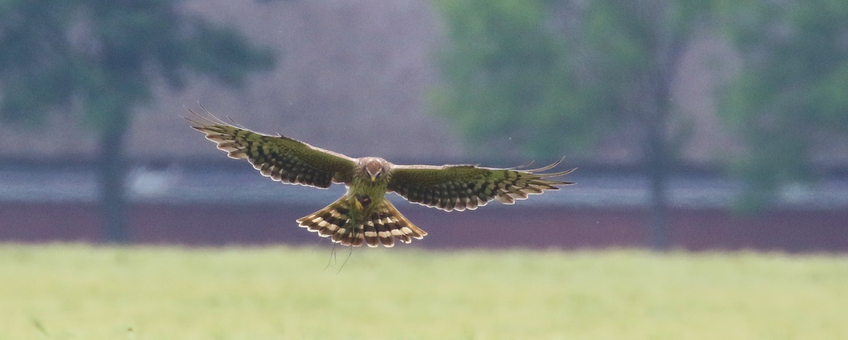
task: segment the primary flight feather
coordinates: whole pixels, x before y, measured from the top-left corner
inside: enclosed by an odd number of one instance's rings
[[[203,116],[191,111],[194,117],[189,119],[193,128],[206,134],[206,138],[214,142],[232,158],[248,160],[263,175],[280,182],[326,188],[333,183],[344,183],[348,191],[340,198],[323,209],[297,220],[300,226],[343,245],[376,247],[380,244],[392,248],[396,239],[405,243],[422,238],[428,234],[406,219],[384,195],[388,192],[394,192],[412,202],[446,211],[474,209],[496,199],[506,204],[512,204],[533,194],[540,194],[547,190],[558,190],[557,185],[570,185],[574,183],[549,179],[571,173],[574,169],[558,172],[544,172],[557,166],[559,162],[538,169],[506,168],[490,168],[467,165],[428,166],[424,165],[396,165],[377,157],[352,158],[342,154],[318,148],[297,140],[280,135],[274,136],[261,134],[225,122],[210,114]]]

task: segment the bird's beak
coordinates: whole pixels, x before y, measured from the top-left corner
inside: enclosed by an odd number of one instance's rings
[[[377,178],[373,175],[371,175],[370,178],[371,178],[371,182],[374,182],[376,179]]]

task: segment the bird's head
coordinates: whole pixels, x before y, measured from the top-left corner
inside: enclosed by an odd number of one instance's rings
[[[372,183],[379,179],[383,176],[385,176],[388,171],[389,163],[382,159],[374,157],[367,157],[363,158],[361,163],[365,173],[367,173],[370,177]]]

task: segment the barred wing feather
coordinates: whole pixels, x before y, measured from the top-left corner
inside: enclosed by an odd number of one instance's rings
[[[192,124],[193,128],[206,134],[206,138],[217,143],[218,148],[227,152],[231,158],[248,160],[251,164],[265,176],[281,182],[325,188],[329,187],[332,183],[350,183],[355,165],[354,160],[348,156],[314,147],[306,143],[280,135],[276,136],[271,136],[258,133],[226,123],[210,114],[206,117],[191,111],[195,118],[187,118]]]
[[[527,199],[528,195],[540,194],[547,190],[558,190],[557,185],[570,185],[574,183],[549,179],[571,173],[574,169],[559,172],[543,173],[558,165],[561,161],[538,169],[524,170],[517,168],[488,168],[471,165],[453,165],[435,166],[413,165],[409,166],[399,165],[393,167],[388,189],[395,192],[411,202],[447,211],[471,209],[486,205],[489,201],[496,199],[505,204],[512,204],[517,200]]]

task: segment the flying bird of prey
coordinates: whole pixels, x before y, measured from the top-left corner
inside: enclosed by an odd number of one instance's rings
[[[190,110],[195,118],[188,118],[193,128],[202,132],[231,158],[248,160],[263,175],[279,182],[325,188],[334,183],[344,183],[348,191],[340,198],[323,209],[297,220],[299,226],[343,245],[376,247],[380,244],[392,248],[396,239],[407,244],[428,234],[405,218],[384,195],[391,191],[412,202],[446,211],[475,209],[495,199],[506,204],[513,204],[516,199],[525,199],[532,194],[540,194],[547,190],[557,190],[556,185],[569,185],[574,183],[549,179],[571,173],[574,169],[558,172],[545,172],[557,166],[561,161],[537,169],[509,168],[489,168],[472,165],[449,165],[439,166],[417,165],[396,165],[377,157],[352,158],[342,154],[318,148],[297,140],[280,135],[274,136],[257,133],[236,125],[227,123],[210,114],[202,116]]]

